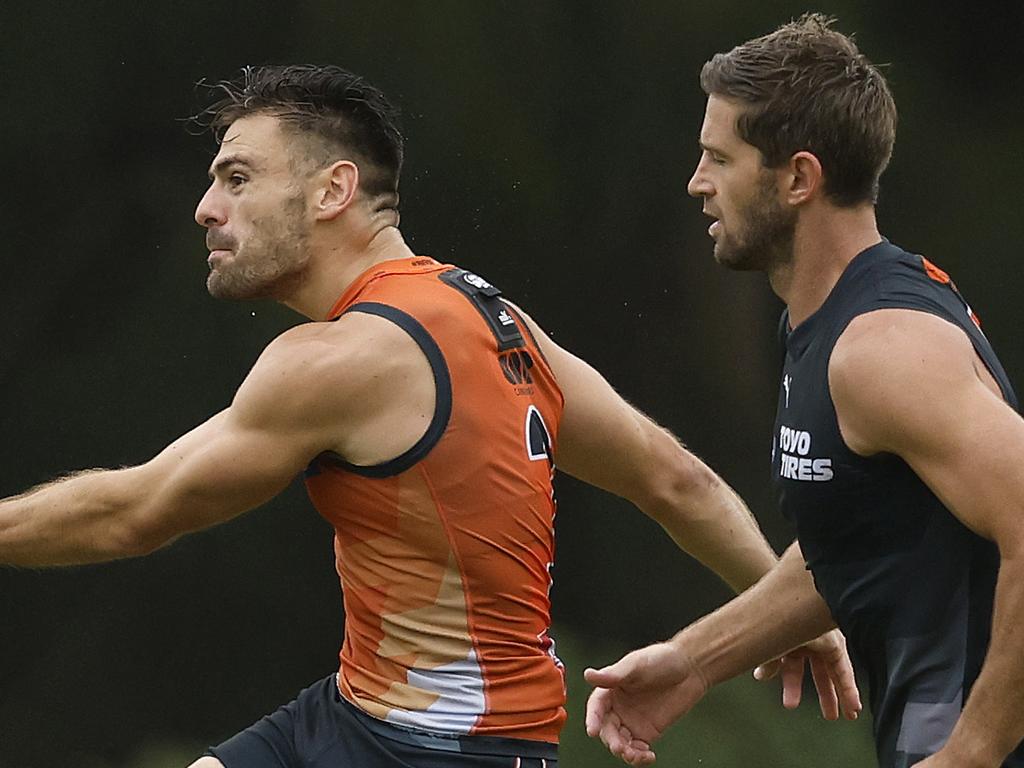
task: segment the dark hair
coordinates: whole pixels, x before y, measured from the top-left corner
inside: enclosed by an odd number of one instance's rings
[[[896,106],[884,77],[859,51],[851,38],[830,28],[836,20],[818,13],[806,14],[767,35],[746,42],[725,53],[718,53],[704,65],[699,81],[706,94],[735,99],[748,105],[737,121],[736,132],[745,141],[761,151],[765,167],[780,167],[796,152],[809,151],[819,159],[824,171],[826,193],[837,205],[848,206],[877,201],[879,179],[891,158],[897,119]]]
[[[397,124],[398,112],[381,92],[361,77],[337,66],[287,65],[283,66],[246,66],[237,79],[215,83],[209,87],[217,99],[193,119],[196,124],[212,130],[218,142],[222,141],[227,128],[238,119],[249,115],[266,114],[279,118],[285,128],[310,138],[306,158],[318,168],[348,154],[360,169],[360,185],[369,195],[394,195],[396,206],[398,184],[403,158],[403,139]]]

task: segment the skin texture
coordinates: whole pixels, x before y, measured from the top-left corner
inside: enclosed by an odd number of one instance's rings
[[[949,741],[939,752],[916,765],[926,768],[996,768],[1024,737],[1024,654],[1024,482],[1024,420],[1008,406],[963,331],[942,319],[908,309],[875,311],[855,318],[837,341],[829,364],[829,384],[843,439],[853,451],[867,457],[884,451],[901,457],[965,526],[997,544],[1002,558],[995,595],[992,638],[986,660]],[[671,641],[635,651],[609,667],[587,671],[585,678],[597,687],[588,701],[587,730],[630,765],[647,765],[656,759],[651,743],[699,700],[710,686],[783,649],[809,640],[832,620],[809,578],[799,576],[804,567],[798,549],[791,548],[772,572],[740,597],[677,634]],[[741,104],[712,95],[709,99],[701,135],[702,154],[688,191],[704,200],[704,211],[719,220],[710,230],[718,261],[736,267],[759,218],[794,219],[792,235],[784,233],[756,267],[765,271],[774,290],[787,303],[794,328],[821,306],[849,262],[861,251],[881,240],[870,203],[839,209],[824,196],[822,166],[810,152],[797,152],[779,169],[763,170],[758,150],[742,141],[734,130]],[[838,656],[831,651],[821,657],[816,682],[828,674],[836,685],[842,710],[850,717],[858,711]],[[782,208],[783,214],[756,214],[756,207]],[[774,178],[774,186],[765,193],[765,178]]]

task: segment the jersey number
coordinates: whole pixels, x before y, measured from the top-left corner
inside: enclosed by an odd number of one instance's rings
[[[525,424],[525,440],[528,456],[531,461],[547,460],[553,463],[553,458],[551,448],[551,440],[549,432],[541,414],[535,406],[531,405],[527,409]]]

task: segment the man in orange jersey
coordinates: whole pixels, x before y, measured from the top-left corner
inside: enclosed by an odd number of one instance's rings
[[[78,474],[0,503],[0,562],[36,566],[85,563],[146,554],[189,532],[223,522],[268,500],[304,471],[316,509],[333,525],[346,619],[339,671],[306,689],[292,702],[197,759],[193,768],[284,768],[294,766],[555,766],[559,731],[565,719],[563,671],[548,634],[554,510],[553,466],[630,500],[661,524],[680,545],[741,591],[770,569],[776,559],[738,496],[669,434],[626,404],[592,368],[559,347],[492,285],[470,272],[411,253],[396,226],[402,143],[389,102],[363,79],[334,67],[289,66],[246,69],[239,81],[219,84],[219,99],[205,114],[221,145],[195,219],[207,232],[210,293],[218,298],[278,300],[312,320],[283,333],[265,349],[230,405],[140,467]],[[834,635],[819,642],[825,708],[836,710],[836,692],[855,707],[856,693],[840,640]]]

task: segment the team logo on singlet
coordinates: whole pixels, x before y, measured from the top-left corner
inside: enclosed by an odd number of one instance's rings
[[[490,283],[480,276],[470,272],[465,272],[462,277],[463,281],[472,286],[483,290],[492,289],[493,287]]]
[[[534,366],[534,362],[528,351],[524,349],[515,349],[499,355],[498,359],[501,370],[506,380],[514,385],[533,384],[533,378],[530,371]]]
[[[780,476],[787,479],[801,481],[831,481],[834,476],[831,458],[811,457],[812,437],[809,431],[795,429],[784,425],[779,428],[778,443],[780,454]]]

